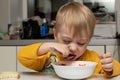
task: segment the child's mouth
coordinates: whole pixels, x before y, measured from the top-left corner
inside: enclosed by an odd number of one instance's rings
[[[70,60],[74,60],[76,56],[77,55],[71,54],[69,54],[68,57],[67,57],[64,59]]]

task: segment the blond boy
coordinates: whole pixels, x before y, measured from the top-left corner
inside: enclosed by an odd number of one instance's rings
[[[51,62],[64,61],[66,60],[71,61],[79,60],[82,61],[90,61],[97,62],[98,64],[94,72],[96,74],[102,73],[106,75],[107,76],[115,76],[120,74],[120,65],[118,61],[114,60],[111,54],[107,54],[99,55],[96,52],[88,50],[87,47],[93,35],[95,24],[96,21],[94,16],[92,12],[85,6],[77,2],[69,2],[62,6],[59,10],[56,17],[56,23],[54,29],[53,27],[54,37],[56,42],[46,42],[44,43],[42,42],[26,46],[21,49],[18,54],[18,58],[21,63],[25,66],[31,69],[38,71],[52,71]],[[52,50],[54,49],[55,51]]]

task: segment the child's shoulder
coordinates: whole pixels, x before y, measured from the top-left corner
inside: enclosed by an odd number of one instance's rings
[[[92,53],[98,53],[94,50],[86,49],[87,52]]]
[[[97,52],[92,50],[88,50],[88,48],[83,55],[81,57],[82,60],[91,61],[98,62],[99,60],[99,56]]]
[[[93,56],[98,56],[99,53],[95,52],[97,51],[87,49],[85,52],[85,54]]]

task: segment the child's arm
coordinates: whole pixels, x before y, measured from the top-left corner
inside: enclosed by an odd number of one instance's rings
[[[68,46],[67,46],[64,44],[52,42],[47,42],[43,44],[42,43],[42,47],[41,45],[40,48],[38,50],[38,54],[36,54],[40,56],[48,52],[53,51],[54,51],[52,48],[56,49],[54,50],[58,52],[59,52],[61,56],[66,57],[70,54],[69,53]]]
[[[50,47],[53,47],[61,52],[63,54],[60,56],[65,56],[65,58],[68,54],[68,50],[66,45],[58,43],[52,42],[47,42],[45,43],[38,43],[26,46],[23,47],[18,53],[18,58],[21,64],[22,64],[28,68],[38,71],[42,71],[42,69],[43,69],[47,59],[51,53],[50,52],[52,51]]]
[[[18,59],[21,64],[28,68],[38,71],[42,71],[43,68],[46,61],[47,56],[46,58],[47,55],[44,55],[44,58],[43,56],[39,56],[38,57],[37,52],[39,48],[42,44],[43,43],[38,43],[34,44],[22,47],[18,53]]]

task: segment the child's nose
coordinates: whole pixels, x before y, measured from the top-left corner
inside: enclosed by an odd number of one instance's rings
[[[73,44],[70,44],[68,47],[70,51],[75,52],[77,49],[77,45]]]

